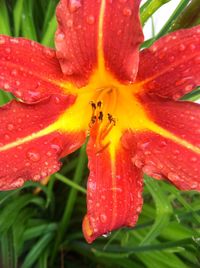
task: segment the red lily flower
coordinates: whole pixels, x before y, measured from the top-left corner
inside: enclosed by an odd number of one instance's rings
[[[87,148],[90,173],[88,182],[87,205],[87,213],[83,222],[83,231],[87,241],[91,242],[100,235],[121,227],[135,225],[142,206],[142,172],[159,179],[167,178],[179,188],[185,190],[194,189],[200,191],[200,108],[198,104],[177,100],[185,94],[192,91],[200,82],[200,26],[187,30],[181,30],[163,37],[150,48],[139,53],[139,45],[144,40],[139,19],[139,8],[140,0],[99,1],[61,0],[57,8],[58,28],[55,39],[56,50],[46,48],[35,42],[19,38],[0,36],[0,87],[12,93],[20,100],[11,102],[0,109],[0,190],[7,190],[22,186],[25,180],[39,180],[57,171],[60,167],[59,159],[80,147],[84,142],[86,135],[90,136]]]

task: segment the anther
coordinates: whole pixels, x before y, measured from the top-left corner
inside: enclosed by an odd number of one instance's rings
[[[102,101],[98,101],[97,103],[97,107],[100,108],[102,107]]]
[[[93,125],[96,121],[96,116],[95,115],[91,117],[91,122]]]
[[[90,105],[91,105],[93,110],[96,110],[96,104],[92,101],[90,101]]]
[[[109,114],[107,114],[109,122],[112,123],[113,123],[114,127],[116,125],[116,121],[111,114],[107,113]]]
[[[101,110],[99,113],[98,119],[101,121],[103,121],[103,112]]]

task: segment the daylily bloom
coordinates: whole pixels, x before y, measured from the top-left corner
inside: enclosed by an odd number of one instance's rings
[[[139,8],[140,0],[103,0],[99,1],[89,0],[60,0],[57,9],[58,27],[55,38],[56,50],[47,48],[35,42],[20,38],[13,38],[0,35],[0,87],[12,93],[18,98],[0,108],[0,190],[7,190],[22,186],[25,181],[30,180],[38,181],[60,169],[59,159],[80,147],[89,135],[89,141],[87,147],[90,173],[87,186],[87,213],[83,222],[83,230],[86,241],[91,242],[100,235],[124,226],[132,227],[136,224],[142,205],[142,174],[145,173],[157,179],[166,178],[182,190],[200,190],[200,105],[191,102],[179,101],[180,97],[196,88],[200,83],[200,26],[172,33],[160,39],[149,48],[139,52],[139,47],[144,38],[139,18]]]

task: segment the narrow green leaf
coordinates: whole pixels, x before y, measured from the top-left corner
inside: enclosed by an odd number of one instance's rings
[[[32,266],[37,260],[40,255],[42,255],[42,254],[49,244],[52,239],[54,235],[54,233],[49,233],[45,235],[32,247],[32,248],[27,255],[21,267],[22,268],[28,268],[32,267]]]
[[[62,175],[58,173],[54,174],[54,175],[57,179],[61,181],[67,185],[77,190],[78,191],[82,192],[82,193],[86,194],[86,189],[82,187],[78,184]]]
[[[13,230],[11,227],[8,231],[1,235],[1,243],[2,261],[2,267],[15,268],[17,267],[17,254],[13,237]]]
[[[5,0],[0,0],[0,33],[3,34],[8,35],[12,35],[11,30],[9,18],[8,11],[7,7],[6,2]]]
[[[150,0],[146,1],[143,5],[140,10],[141,18],[142,25],[144,25],[147,20],[163,5],[168,2],[172,0]]]
[[[24,0],[19,0],[17,1],[16,1],[13,12],[14,20],[14,32],[15,36],[17,36],[18,37],[20,33],[21,24],[22,20],[22,15]]]
[[[33,0],[27,0],[23,2],[25,3],[24,4],[22,18],[22,30],[23,36],[32,40],[38,41],[37,40],[37,36],[35,26],[34,27],[33,10],[32,6],[33,4]]]
[[[172,208],[170,203],[166,197],[165,193],[162,190],[157,181],[150,178],[146,176],[146,178],[145,183],[153,198],[156,206],[156,217],[155,222],[148,233],[141,242],[140,245],[145,245],[150,243],[162,232],[163,228],[167,226],[169,222],[170,218],[170,214],[172,213]]]

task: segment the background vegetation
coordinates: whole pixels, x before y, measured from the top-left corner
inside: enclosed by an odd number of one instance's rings
[[[1,263],[0,268],[28,268],[33,267],[37,268],[58,267],[90,267],[161,268],[195,268],[200,267],[200,196],[196,191],[186,192],[180,192],[167,182],[157,181],[145,176],[144,199],[144,206],[137,226],[132,229],[122,229],[99,239],[91,245],[87,244],[83,238],[81,230],[81,223],[86,210],[86,184],[88,173],[85,146],[77,152],[63,159],[64,166],[59,173],[53,175],[46,186],[33,182],[26,183],[24,187],[14,191],[0,192],[0,227]],[[55,10],[58,0],[0,0],[0,33],[15,36],[23,36],[40,42],[45,45],[54,46],[53,38],[56,27]],[[190,1],[181,0],[176,10],[172,10],[171,17],[157,35],[143,44],[144,48],[153,43],[156,39],[170,31],[184,27],[190,27],[200,22],[199,0]],[[143,25],[157,9],[170,0],[148,0],[141,8],[141,16]],[[9,94],[0,91],[0,100],[1,104],[5,103],[13,97]],[[184,98],[192,100],[199,98],[199,89]],[[42,188],[40,192],[34,192],[38,187]]]

